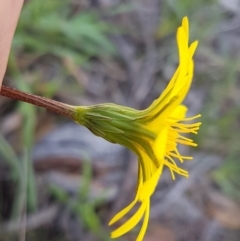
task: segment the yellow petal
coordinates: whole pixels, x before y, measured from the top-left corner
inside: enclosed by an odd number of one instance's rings
[[[143,201],[144,200],[148,198],[152,195],[155,190],[159,180],[159,178],[162,172],[163,166],[163,162],[162,162],[158,169],[155,171],[151,178],[144,182],[140,193],[139,200]]]
[[[141,189],[142,187],[142,179],[141,170],[138,171],[140,171],[139,176],[140,174],[139,179],[138,188],[135,198],[129,205],[119,212],[110,220],[108,225],[112,225],[113,224],[116,222],[128,213],[134,206],[137,202],[139,198]]]
[[[182,103],[186,96],[190,88],[192,80],[192,75],[186,75],[185,77],[180,80],[183,82],[176,87],[174,89],[172,93],[173,94],[171,95],[178,96],[178,100],[179,101],[175,102],[175,109],[176,107],[176,106]],[[193,66],[192,63],[191,66]],[[191,71],[193,71],[192,69]]]
[[[147,206],[146,209],[143,223],[139,234],[136,240],[137,241],[142,241],[144,236],[146,232],[147,227],[149,219],[150,209],[150,199],[144,201],[147,202]]]
[[[187,39],[188,42],[189,38],[189,25],[188,18],[185,16],[182,21],[182,26],[185,32]]]
[[[135,227],[142,217],[146,209],[148,202],[143,202],[140,207],[137,211],[128,221],[111,233],[111,238],[116,238],[120,236],[121,236],[129,231]]]
[[[156,157],[159,161],[162,160],[163,160],[166,153],[167,137],[168,131],[167,127],[164,127],[160,132],[156,138],[154,143],[153,148]]]
[[[181,106],[177,106],[173,112],[171,114],[170,118],[172,118],[178,120],[185,118],[185,116],[187,111],[187,107],[183,105],[179,105]]]
[[[148,154],[145,151],[144,153],[144,149],[140,150],[139,151],[140,155],[138,160],[140,164],[141,169],[141,173],[142,181],[145,181],[151,177],[152,173],[151,169],[152,169],[150,164],[152,161]],[[138,190],[140,190],[139,188]]]
[[[108,225],[111,225],[118,221],[120,219],[130,211],[134,206],[138,200],[137,195],[135,198],[129,205],[119,212],[110,220]]]
[[[198,41],[194,41],[190,46],[189,49],[190,55],[192,58],[194,54],[198,45]]]
[[[177,31],[177,41],[179,54],[180,66],[180,73],[182,67],[184,71],[186,68],[189,57],[188,45],[186,35],[183,28],[181,27],[179,27]]]

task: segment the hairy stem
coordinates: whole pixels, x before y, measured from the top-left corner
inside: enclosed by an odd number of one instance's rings
[[[56,113],[67,117],[71,119],[73,119],[73,118],[75,111],[73,106],[69,105],[56,101],[43,97],[42,97],[24,92],[18,90],[2,85],[1,89],[0,90],[0,95],[8,97],[12,99],[18,100],[32,104],[36,106],[42,107]]]

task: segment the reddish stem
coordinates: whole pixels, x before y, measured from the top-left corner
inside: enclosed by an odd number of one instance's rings
[[[73,119],[74,111],[75,113],[73,106],[67,105],[63,103],[53,100],[24,92],[15,89],[2,85],[1,89],[0,90],[0,95],[8,97],[12,99],[18,100],[32,104],[41,107],[45,108],[49,110],[58,114],[63,115],[71,119]]]

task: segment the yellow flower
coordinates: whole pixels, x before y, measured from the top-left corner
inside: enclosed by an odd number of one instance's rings
[[[74,118],[76,122],[85,126],[95,134],[113,143],[117,143],[127,147],[135,153],[138,157],[138,179],[137,190],[135,198],[129,205],[113,217],[109,224],[110,225],[116,222],[124,216],[138,203],[140,203],[139,208],[130,219],[111,233],[111,238],[116,238],[128,232],[136,226],[143,217],[143,223],[139,234],[136,240],[141,241],[143,238],[148,224],[150,208],[150,199],[157,185],[164,166],[168,167],[174,180],[174,173],[177,173],[188,178],[188,172],[178,167],[174,159],[175,157],[181,162],[192,159],[192,157],[181,155],[178,150],[178,144],[193,146],[197,145],[190,139],[183,136],[182,134],[189,133],[197,134],[201,122],[187,124],[184,122],[193,120],[201,116],[197,115],[190,118],[186,118],[187,107],[181,104],[189,90],[191,83],[194,69],[193,56],[197,46],[198,42],[196,41],[189,46],[189,29],[187,17],[183,17],[182,25],[177,29],[177,41],[179,53],[179,65],[168,85],[161,95],[146,110],[136,110],[128,107],[111,104],[103,104],[87,107],[76,107]]]

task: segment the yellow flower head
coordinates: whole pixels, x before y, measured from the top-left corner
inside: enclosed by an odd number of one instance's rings
[[[134,200],[126,207],[111,219],[109,226],[116,222],[129,212],[137,203],[141,203],[135,214],[125,223],[111,233],[111,238],[116,238],[128,232],[132,229],[143,219],[142,227],[136,241],[142,241],[148,224],[150,208],[150,199],[157,185],[164,166],[168,167],[174,180],[175,177],[174,172],[188,178],[188,172],[178,167],[174,159],[175,157],[181,162],[192,159],[192,157],[181,155],[178,150],[178,144],[182,144],[192,146],[197,146],[192,140],[183,136],[184,133],[197,133],[201,123],[187,124],[184,122],[193,120],[201,116],[199,115],[190,118],[186,118],[187,107],[181,104],[189,90],[192,80],[194,68],[193,58],[198,42],[196,41],[189,45],[189,29],[187,17],[183,17],[182,25],[177,29],[177,41],[179,53],[179,65],[168,85],[161,95],[145,110],[138,110],[123,106],[112,104],[103,104],[87,107],[76,107],[75,120],[89,129],[95,134],[113,143],[117,143],[127,147],[137,155],[139,163],[137,192]]]

